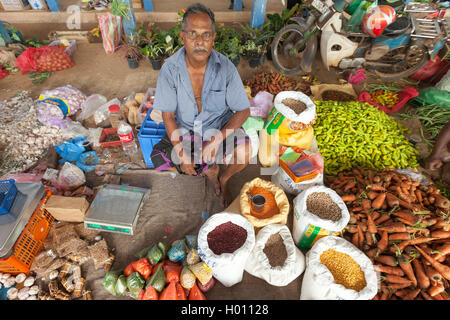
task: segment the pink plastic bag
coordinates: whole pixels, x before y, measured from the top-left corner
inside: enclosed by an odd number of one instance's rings
[[[17,173],[19,174],[7,174],[1,177],[0,180],[4,180],[13,179],[18,183],[38,182],[42,180],[43,174],[22,173]]]
[[[270,93],[265,91],[261,91],[256,94],[256,96],[250,102],[250,116],[255,116],[257,117],[266,118],[270,110],[273,105],[273,95]]]
[[[372,105],[377,107],[380,111],[382,111],[386,113],[394,113],[402,109],[409,100],[417,96],[418,96],[419,92],[413,87],[407,87],[403,89],[398,93],[398,95],[399,101],[392,107],[394,108],[388,108],[377,103],[372,101],[369,92],[363,92],[359,94],[358,99],[361,102],[366,102]]]
[[[120,16],[115,16],[108,12],[106,15],[100,16],[98,18],[99,23],[99,27],[101,32],[103,42],[103,46],[107,54],[111,54],[115,52],[115,51],[119,45],[122,34],[122,22]]]

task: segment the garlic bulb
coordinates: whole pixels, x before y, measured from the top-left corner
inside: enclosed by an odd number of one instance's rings
[[[15,278],[16,283],[20,283],[24,282],[27,277],[26,274],[22,273],[20,274],[18,274]]]
[[[12,289],[9,289],[7,293],[7,297],[9,300],[13,300],[17,298],[18,294],[18,289],[14,288],[10,288]]]
[[[35,281],[34,277],[31,277],[31,276],[25,279],[27,280],[24,281],[24,285],[25,287],[29,287],[33,285]]]
[[[38,294],[40,290],[38,286],[39,285],[34,285],[30,287],[29,292],[30,295],[34,295]]]

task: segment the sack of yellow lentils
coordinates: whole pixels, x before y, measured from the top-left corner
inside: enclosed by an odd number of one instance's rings
[[[341,237],[331,236],[327,236],[318,240],[306,255],[306,268],[302,283],[300,300],[370,300],[375,296],[378,290],[378,283],[377,276],[372,263],[368,257],[360,250],[351,243]]]

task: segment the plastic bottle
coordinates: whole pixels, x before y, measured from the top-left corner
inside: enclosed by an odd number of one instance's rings
[[[119,125],[118,128],[117,133],[121,141],[123,150],[126,155],[132,155],[136,154],[138,150],[137,145],[134,138],[133,131],[132,127],[129,124],[122,120]]]
[[[125,119],[124,118],[119,105],[115,104],[113,104],[109,106],[110,116],[109,114],[109,119],[112,127],[114,128],[118,128],[119,125],[121,120]]]

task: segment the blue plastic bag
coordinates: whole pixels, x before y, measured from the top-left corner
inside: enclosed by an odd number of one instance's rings
[[[56,151],[62,158],[59,162],[60,163],[77,161],[78,159],[85,150],[83,143],[88,140],[83,136],[79,136],[78,138],[68,140],[54,147]]]
[[[86,152],[81,154],[76,162],[76,165],[85,172],[89,172],[94,170],[96,167],[96,165],[100,163],[99,159],[95,151],[89,151],[91,152]]]
[[[185,258],[186,254],[186,252],[184,242],[183,240],[178,240],[171,248],[168,252],[168,256],[170,261],[176,262],[181,260]]]

